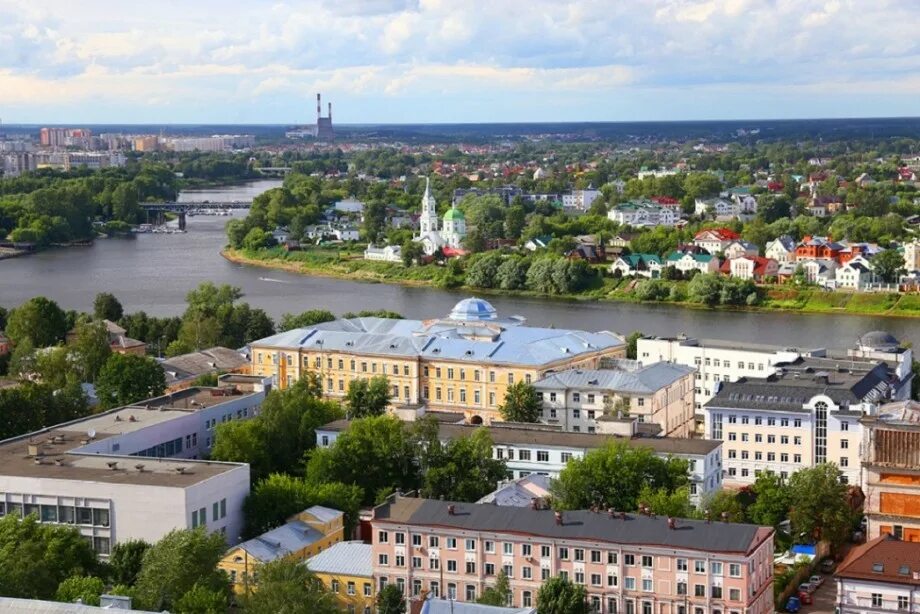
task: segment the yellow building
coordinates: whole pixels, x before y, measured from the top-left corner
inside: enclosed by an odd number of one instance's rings
[[[494,308],[485,300],[470,298],[459,302],[447,317],[421,321],[369,317],[335,321],[285,332],[251,343],[253,375],[270,376],[280,389],[288,386],[308,372],[318,375],[326,395],[333,398],[345,396],[350,381],[384,375],[389,379],[393,406],[427,405],[430,409],[463,413],[473,424],[495,420],[508,387],[517,382],[533,383],[549,373],[574,368],[597,369],[602,359],[624,357],[626,346],[622,338],[609,331],[593,333],[582,331],[524,326],[524,319],[518,316],[499,318]]]
[[[323,583],[335,597],[342,610],[350,614],[370,614],[374,611],[376,594],[372,570],[372,545],[358,541],[338,543],[307,561],[307,566]]]
[[[340,511],[320,506],[313,506],[289,518],[285,524],[231,548],[217,566],[229,575],[235,593],[244,593],[252,589],[250,582],[256,579],[258,565],[279,559],[289,557],[304,561],[344,539],[344,514]]]

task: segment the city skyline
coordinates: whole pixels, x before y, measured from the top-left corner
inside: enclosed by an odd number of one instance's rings
[[[313,121],[316,90],[335,103],[337,124],[572,121],[612,121],[891,116],[914,116],[920,88],[920,46],[911,35],[917,13],[903,3],[831,0],[820,5],[800,0],[699,2],[660,0],[617,6],[586,0],[559,5],[549,2],[447,3],[436,0],[385,0],[339,2],[332,6],[256,2],[227,4],[210,0],[189,6],[172,0],[159,2],[153,15],[148,6],[92,1],[69,7],[42,0],[28,5],[0,0],[0,115],[6,123],[307,123]]]

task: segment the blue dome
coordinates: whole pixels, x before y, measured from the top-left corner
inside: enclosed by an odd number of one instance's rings
[[[497,312],[491,304],[484,300],[476,298],[469,298],[461,301],[454,306],[449,316],[450,320],[465,321],[485,321],[497,319]]]

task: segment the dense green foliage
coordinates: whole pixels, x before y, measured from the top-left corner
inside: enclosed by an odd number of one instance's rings
[[[394,584],[389,584],[378,592],[376,602],[378,614],[406,614],[406,601],[403,592]]]
[[[152,358],[128,354],[112,353],[99,372],[96,382],[96,392],[100,405],[104,408],[116,407],[162,395],[165,390],[166,383],[163,368]]]
[[[587,599],[587,593],[584,585],[575,584],[568,579],[560,576],[554,576],[541,585],[536,598],[537,614],[588,614],[590,610]]]
[[[306,566],[295,560],[287,558],[282,558],[260,566],[253,590],[241,600],[242,611],[248,614],[335,614],[340,611],[332,594],[326,590],[322,583]]]
[[[51,385],[25,382],[17,386],[0,389],[0,439],[4,439],[40,429],[44,427],[72,420],[88,414],[89,410],[86,397],[78,384],[69,384],[57,391]]]
[[[244,513],[246,520],[245,537],[253,537],[284,523],[287,518],[314,505],[322,505],[343,511],[345,515],[346,534],[349,534],[356,525],[363,494],[361,488],[355,485],[324,481],[317,483],[289,475],[278,473],[269,476],[256,483],[244,506]]]
[[[351,418],[360,418],[383,415],[390,401],[390,388],[387,377],[383,375],[378,375],[367,379],[354,379],[349,382],[344,401],[347,408],[347,415]]]
[[[520,422],[529,423],[538,422],[542,414],[542,400],[534,387],[526,382],[520,381],[511,385],[507,388],[503,402],[498,408],[503,420],[511,422]]]

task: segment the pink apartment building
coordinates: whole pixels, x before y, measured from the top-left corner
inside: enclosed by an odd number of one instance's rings
[[[430,591],[439,597],[451,597],[459,601],[475,601],[503,569],[508,576],[513,595],[509,606],[534,607],[541,582],[558,574],[585,586],[595,612],[615,614],[761,614],[773,611],[773,529],[751,525],[675,519],[609,511],[570,511],[557,514],[551,510],[462,503],[394,496],[372,511],[373,574],[379,587],[394,583],[412,596]]]

